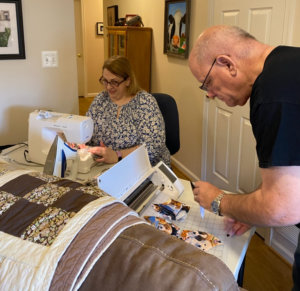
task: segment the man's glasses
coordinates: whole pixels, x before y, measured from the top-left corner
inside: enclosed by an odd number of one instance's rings
[[[99,80],[99,82],[103,84],[106,88],[108,85],[108,83],[111,87],[115,87],[114,88],[119,86],[119,85],[125,81],[126,81],[127,78],[126,78],[119,82],[115,80],[110,81],[110,82],[107,80],[102,76]]]
[[[207,87],[208,83],[207,85],[206,82],[213,67],[216,61],[216,60],[215,58],[204,80],[202,84],[199,88],[202,90],[206,91],[207,93],[208,89],[208,85]]]

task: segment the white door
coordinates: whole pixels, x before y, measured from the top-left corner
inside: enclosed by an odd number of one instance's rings
[[[255,189],[260,183],[260,178],[255,147],[255,143],[249,118],[249,103],[242,107],[228,107],[223,102],[216,100],[205,100],[203,150],[202,179],[206,180],[225,190],[241,193],[249,192]],[[288,29],[291,10],[293,0],[214,0],[211,7],[212,25],[219,24],[237,25],[249,32],[262,42],[274,45],[284,44],[288,42],[289,36],[287,32],[292,33]]]

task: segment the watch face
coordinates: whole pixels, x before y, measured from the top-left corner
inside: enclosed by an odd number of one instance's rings
[[[213,211],[216,215],[218,213],[219,203],[218,202],[214,200],[211,205],[212,212]]]

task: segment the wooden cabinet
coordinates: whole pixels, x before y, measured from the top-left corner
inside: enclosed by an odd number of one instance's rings
[[[151,58],[152,36],[152,29],[144,27],[118,26],[107,26],[108,46],[108,56],[117,55],[121,55],[126,56],[129,60],[135,73],[138,82],[141,88],[142,88],[150,93],[151,75]]]

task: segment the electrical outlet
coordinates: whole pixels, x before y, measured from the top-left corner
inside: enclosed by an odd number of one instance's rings
[[[56,51],[42,51],[42,67],[58,67],[58,52]]]

